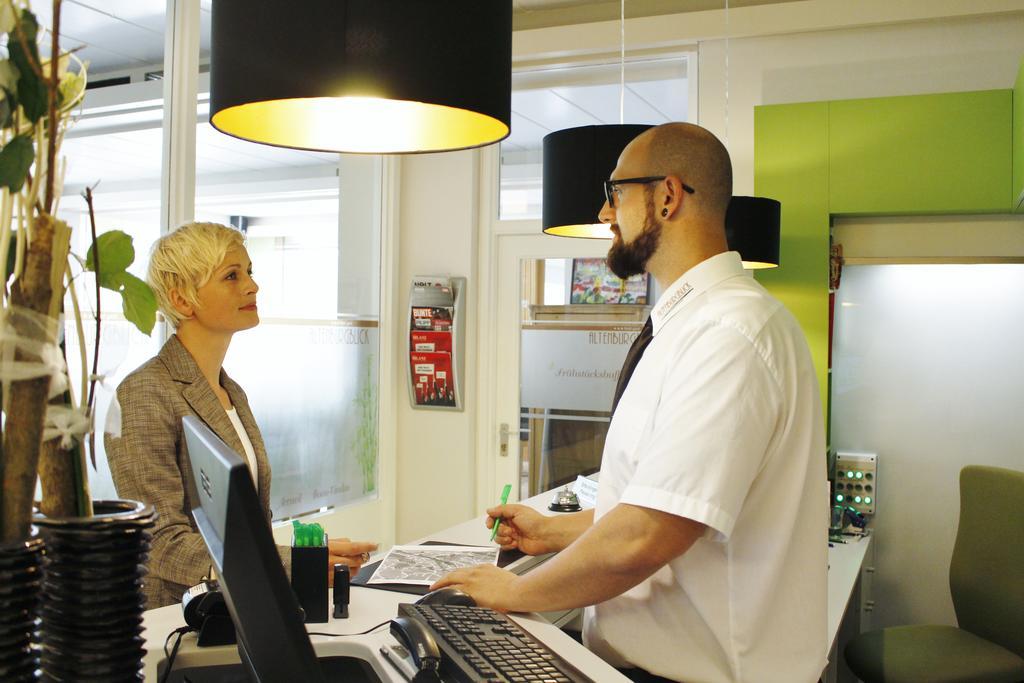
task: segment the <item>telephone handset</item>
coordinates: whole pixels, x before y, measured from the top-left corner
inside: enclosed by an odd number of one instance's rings
[[[182,607],[185,621],[191,630],[198,631],[197,646],[232,644],[236,643],[235,629],[217,581],[205,580],[188,589],[182,596]]]
[[[432,635],[422,622],[408,617],[400,616],[390,620],[390,632],[408,651],[411,655],[414,665],[418,672],[413,680],[417,682],[422,681],[439,681],[439,671],[441,659],[440,649]]]

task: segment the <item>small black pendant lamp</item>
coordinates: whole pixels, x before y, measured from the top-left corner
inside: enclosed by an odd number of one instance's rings
[[[500,141],[510,133],[512,0],[446,0],[439,2],[396,0],[302,0],[298,2],[235,0],[212,1],[211,82],[211,124],[223,133],[254,142],[308,150],[363,153],[433,152],[476,147]]]
[[[739,252],[744,268],[749,269],[761,269],[779,267],[781,203],[776,200],[764,197],[748,196],[733,196],[728,206],[725,222],[726,239],[730,250]]]
[[[558,236],[610,239],[614,236],[609,226],[598,221],[598,214],[605,201],[603,183],[615,168],[620,154],[628,143],[651,126],[646,124],[610,124],[576,127],[553,132],[543,137],[543,171],[542,228],[545,233]]]

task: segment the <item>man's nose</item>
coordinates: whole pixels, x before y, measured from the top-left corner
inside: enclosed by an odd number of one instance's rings
[[[611,207],[606,199],[598,215],[600,222],[610,224],[615,222],[615,210]]]

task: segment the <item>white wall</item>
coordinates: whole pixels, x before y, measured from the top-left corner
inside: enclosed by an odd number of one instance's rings
[[[465,411],[414,410],[409,403],[405,382],[408,369],[407,344],[399,342],[396,361],[397,401],[397,517],[396,540],[399,544],[466,520],[472,515],[476,489],[475,458],[475,408],[476,324],[474,316],[477,287],[476,266],[478,206],[478,151],[465,151],[440,154],[406,156],[402,158],[400,225],[398,241],[399,257],[398,313],[393,327],[397,334],[404,335],[408,325],[409,286],[414,275],[446,275],[467,277],[466,371],[469,376],[461,379]]]
[[[949,590],[949,567],[959,516],[959,471],[970,463],[1024,470],[1024,423],[1020,419],[1024,366],[1017,360],[1024,340],[1023,264],[874,265],[846,267],[836,301],[835,342],[833,354],[833,445],[840,451],[877,452],[874,597],[876,605],[873,617],[875,627],[914,623],[956,623]]]

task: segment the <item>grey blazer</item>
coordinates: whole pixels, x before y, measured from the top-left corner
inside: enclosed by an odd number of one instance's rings
[[[211,559],[192,517],[191,472],[181,420],[186,415],[196,415],[229,446],[244,457],[243,446],[226,412],[190,354],[176,336],[172,336],[158,354],[127,376],[117,388],[117,397],[121,411],[121,432],[119,437],[108,433],[103,437],[112,476],[119,496],[152,504],[159,515],[153,534],[144,589],[149,609],[180,602],[184,591],[210,573]],[[258,466],[258,497],[269,523],[270,468],[263,441],[244,392],[222,369],[220,379],[252,444]]]

